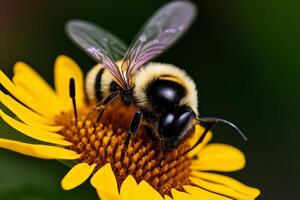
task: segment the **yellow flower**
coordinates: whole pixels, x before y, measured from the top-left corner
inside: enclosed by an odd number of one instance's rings
[[[258,189],[247,186],[231,178],[208,171],[230,172],[242,169],[246,163],[243,153],[234,147],[223,144],[208,144],[212,137],[212,132],[208,133],[203,142],[187,154],[187,149],[193,145],[201,135],[204,129],[196,124],[194,132],[190,138],[174,150],[166,155],[165,160],[161,161],[157,145],[150,142],[141,129],[136,137],[132,139],[127,149],[123,148],[130,117],[135,108],[123,106],[120,101],[116,101],[107,108],[100,121],[96,123],[97,113],[92,112],[95,105],[86,101],[84,91],[83,75],[77,64],[67,56],[59,56],[55,62],[54,77],[55,91],[50,87],[37,73],[24,63],[19,62],[14,65],[14,74],[12,81],[0,70],[0,83],[10,94],[0,91],[0,102],[15,115],[15,119],[0,109],[0,117],[9,125],[20,132],[43,143],[39,144],[32,144],[0,138],[0,147],[29,156],[45,159],[53,159],[71,161],[72,168],[62,180],[61,184],[63,189],[68,190],[75,188],[92,176],[90,181],[102,200],[138,200],[143,199],[148,200],[173,199],[177,200],[196,199],[224,200],[229,199],[254,199],[261,193]],[[75,121],[73,106],[69,93],[69,82],[72,77],[75,81],[75,88],[78,117]]]

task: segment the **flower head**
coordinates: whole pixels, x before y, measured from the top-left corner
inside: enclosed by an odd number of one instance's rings
[[[243,153],[234,147],[223,144],[208,144],[213,135],[210,131],[206,136],[203,142],[187,154],[188,149],[193,146],[204,130],[200,125],[195,125],[194,134],[176,148],[167,154],[162,162],[157,145],[152,142],[142,130],[130,141],[128,147],[124,146],[128,126],[135,108],[122,105],[121,101],[117,100],[106,108],[101,120],[97,122],[97,112],[94,112],[95,103],[86,101],[84,92],[83,75],[77,64],[67,56],[59,56],[55,63],[55,90],[50,87],[34,70],[24,63],[18,62],[14,67],[14,74],[12,81],[0,70],[0,83],[10,94],[0,91],[0,100],[3,105],[15,114],[17,118],[12,117],[0,109],[0,118],[19,132],[44,143],[38,144],[32,144],[0,138],[0,147],[26,155],[44,159],[70,160],[71,169],[62,180],[61,184],[63,189],[68,190],[75,188],[91,177],[91,183],[101,199],[117,199],[128,200],[147,199],[151,200],[166,199],[254,199],[260,194],[259,190],[245,185],[231,178],[207,171],[231,172],[241,169],[245,166],[245,159]],[[74,80],[74,98],[76,105],[76,111],[74,114],[74,103],[70,97],[69,90],[70,79]]]

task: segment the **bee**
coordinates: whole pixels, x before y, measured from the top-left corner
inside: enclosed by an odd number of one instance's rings
[[[222,122],[228,124],[234,128],[246,139],[240,129],[232,123],[224,119],[207,117],[199,117],[197,91],[194,81],[185,71],[173,65],[153,62],[148,62],[162,53],[178,40],[188,29],[196,16],[197,10],[195,5],[187,1],[175,1],[167,4],[158,10],[143,27],[132,44],[127,48],[126,44],[116,36],[103,28],[89,22],[78,20],[71,20],[66,25],[66,32],[70,39],[81,48],[99,64],[89,71],[86,78],[86,89],[87,95],[90,100],[96,100],[99,112],[98,119],[101,117],[105,107],[117,97],[119,97],[125,105],[134,105],[137,109],[128,128],[128,135],[125,141],[125,147],[129,144],[130,139],[132,135],[136,134],[140,126],[142,126],[153,142],[159,142],[162,155],[178,146],[183,140],[189,136],[195,123],[200,123],[205,129],[204,133],[195,145],[190,150],[202,141],[205,135],[215,123]]]

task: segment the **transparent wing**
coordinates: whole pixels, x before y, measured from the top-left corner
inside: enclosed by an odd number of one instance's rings
[[[127,51],[123,61],[122,67],[122,71],[126,71],[126,80],[130,79],[131,75],[137,70],[145,63],[151,59],[158,55],[164,51],[169,47],[178,39],[182,36],[184,32],[188,29],[196,15],[197,11],[195,5],[190,2],[184,1],[176,1],[167,4],[158,10],[150,19],[144,26],[140,32],[137,36],[135,40]]]
[[[84,21],[80,20],[70,20],[66,25],[66,32],[70,39],[82,49],[97,62],[102,63],[105,69],[107,69],[112,75],[116,81],[121,87],[126,88],[126,82],[124,76],[121,72],[120,68],[115,64],[115,61],[122,59],[125,54],[127,47],[125,43],[117,37],[113,35],[113,34],[98,26],[89,22]]]

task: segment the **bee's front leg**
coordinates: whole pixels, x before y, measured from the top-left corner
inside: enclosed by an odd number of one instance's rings
[[[137,133],[142,120],[142,117],[143,115],[141,111],[137,111],[133,117],[130,124],[128,131],[128,134],[125,140],[124,147],[127,149],[128,146],[132,135],[135,135]]]

